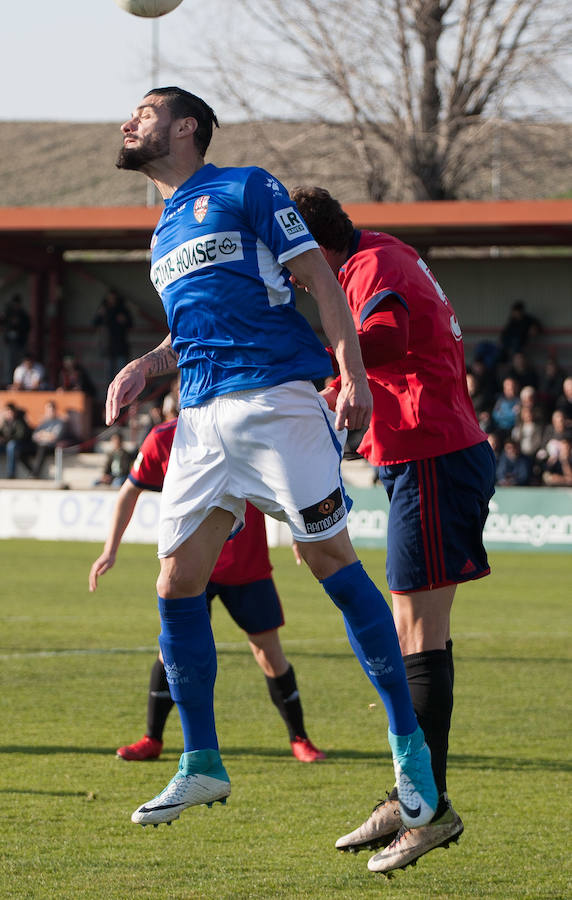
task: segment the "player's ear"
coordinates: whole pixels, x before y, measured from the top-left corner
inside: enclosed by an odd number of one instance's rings
[[[193,117],[186,117],[178,120],[177,129],[177,135],[180,135],[181,137],[190,136],[194,134],[198,128],[198,124],[197,120]]]

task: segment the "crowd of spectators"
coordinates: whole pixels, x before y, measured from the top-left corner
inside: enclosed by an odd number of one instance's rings
[[[42,362],[34,357],[30,348],[31,318],[24,308],[21,295],[15,293],[0,312],[0,332],[2,349],[0,371],[0,388],[11,390],[79,390],[94,399],[96,392],[95,384],[89,372],[72,353],[64,355],[59,371],[48,373]],[[130,359],[129,332],[133,325],[133,319],[127,301],[116,291],[109,288],[103,297],[92,320],[94,330],[94,348],[105,365],[105,379],[108,384],[115,375]]]
[[[508,318],[496,341],[485,341],[478,345],[467,369],[467,386],[481,427],[486,433],[497,458],[497,484],[502,485],[572,485],[572,373],[564,370],[551,354],[539,370],[527,352],[534,339],[543,331],[541,322],[527,311],[523,301],[517,300],[512,304]],[[82,391],[95,402],[96,389],[91,375],[73,354],[65,355],[54,383],[50,384],[44,366],[29,353],[30,318],[23,307],[21,295],[16,294],[7,302],[0,319],[4,345],[2,375],[4,387],[21,391],[51,389],[57,391]],[[20,460],[34,477],[40,477],[45,460],[53,449],[34,433],[18,405],[8,404],[0,413],[0,455],[5,457],[6,477],[15,477]],[[96,332],[99,351],[105,362],[109,379],[130,359],[128,335],[133,323],[127,304],[115,290],[109,290],[104,296],[92,322]],[[137,447],[153,425],[176,414],[179,387],[175,381],[166,395],[129,421],[130,444]],[[99,483],[119,485],[127,473],[128,467],[127,453],[122,446],[113,446]],[[55,443],[68,441],[70,432],[67,426]]]
[[[526,312],[523,301],[515,301],[498,343],[485,342],[477,346],[473,361],[467,368],[467,385],[481,428],[486,432],[497,459],[497,483],[501,486],[558,485],[572,486],[572,374],[561,367],[554,356],[548,356],[543,367],[537,369],[526,352],[530,338],[542,331],[540,322]]]
[[[27,419],[26,412],[12,403],[7,403],[0,411],[0,457],[5,457],[5,478],[12,479],[17,477],[19,462],[26,469],[29,477],[42,478],[44,474],[46,461],[54,456],[56,447],[65,447],[77,441],[68,413],[60,413],[54,401],[48,401],[45,405],[43,417],[36,427],[32,428]]]

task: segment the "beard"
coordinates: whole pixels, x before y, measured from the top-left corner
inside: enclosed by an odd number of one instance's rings
[[[170,152],[169,139],[169,128],[167,127],[156,133],[149,135],[143,139],[139,145],[135,147],[129,147],[123,146],[119,152],[116,163],[116,167],[120,169],[138,171],[142,170],[145,165],[156,160],[167,156]]]

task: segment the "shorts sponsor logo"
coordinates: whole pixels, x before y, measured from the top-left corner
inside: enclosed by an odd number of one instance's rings
[[[202,223],[207,213],[210,195],[202,195],[195,200],[193,208],[194,218],[200,223]]]
[[[309,507],[300,510],[306,530],[307,534],[318,534],[326,531],[332,527],[341,519],[345,516],[346,511],[342,498],[341,491],[338,487],[331,495],[319,502]]]
[[[160,293],[164,288],[185,276],[200,269],[227,262],[244,259],[241,236],[239,231],[207,234],[181,244],[170,251],[154,263],[151,269],[151,280],[156,290]]]
[[[276,211],[274,215],[281,229],[289,240],[293,240],[301,235],[309,234],[307,226],[298,213],[292,206]]]

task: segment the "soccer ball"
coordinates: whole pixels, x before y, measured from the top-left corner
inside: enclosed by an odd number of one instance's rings
[[[181,4],[182,0],[115,0],[116,4],[127,12],[137,16],[149,18],[154,18],[162,16],[172,11]]]

